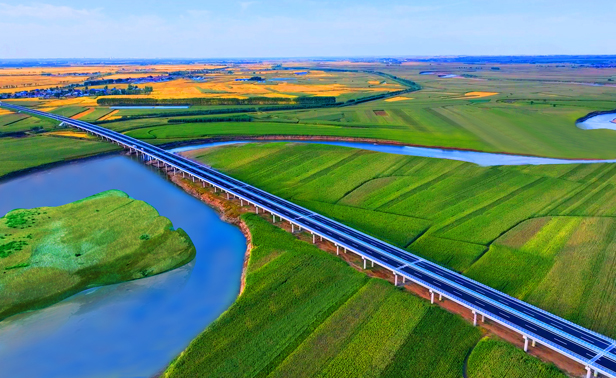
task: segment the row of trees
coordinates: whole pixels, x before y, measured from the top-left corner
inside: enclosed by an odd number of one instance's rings
[[[290,105],[294,104],[301,105],[327,105],[336,103],[336,98],[332,96],[314,97],[305,96],[296,98],[270,97],[253,97],[244,99],[234,98],[196,98],[174,99],[138,98],[98,98],[97,103],[102,106],[118,106],[163,105],[185,105],[202,106],[225,105]]]

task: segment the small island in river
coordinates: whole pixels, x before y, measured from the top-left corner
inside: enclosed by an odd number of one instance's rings
[[[132,198],[122,191],[110,190],[63,206],[13,210],[0,219],[0,320],[17,313],[47,306],[85,289],[151,276],[182,266],[194,258],[196,250],[188,235],[181,229],[173,230],[171,222],[146,203]]]

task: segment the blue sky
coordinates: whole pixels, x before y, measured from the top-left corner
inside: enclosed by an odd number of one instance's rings
[[[163,1],[113,0],[96,1],[82,0],[43,0],[39,2],[0,0],[0,58],[216,58],[257,57],[490,55],[589,54],[616,54],[616,2],[612,0],[585,1],[557,0],[441,0],[437,1],[359,0],[272,0],[220,1],[171,0]]]

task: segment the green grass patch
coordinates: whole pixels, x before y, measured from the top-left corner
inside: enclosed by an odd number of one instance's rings
[[[0,177],[13,172],[36,167],[41,165],[70,160],[93,155],[105,152],[116,150],[117,146],[102,142],[97,141],[81,140],[48,137],[44,135],[38,135],[20,138],[0,138],[0,170]]]
[[[121,191],[108,191],[64,206],[13,210],[0,219],[0,272],[0,319],[25,311],[44,307],[85,289],[150,276],[181,266],[194,258],[196,249],[183,229],[173,230],[170,220],[158,215],[155,209],[141,201],[136,201]],[[148,235],[145,239],[139,236]]]
[[[503,377],[512,378],[525,378],[529,377],[540,378],[565,378],[568,376],[552,365],[543,363],[539,360],[525,353],[514,346],[503,341],[492,338],[487,338],[481,340],[473,350],[468,360],[467,373],[468,378],[499,378]]]

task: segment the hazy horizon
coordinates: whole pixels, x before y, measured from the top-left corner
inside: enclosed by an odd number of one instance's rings
[[[537,55],[616,55],[616,43],[613,39],[613,15],[616,4],[606,1],[595,1],[580,7],[579,2],[550,0],[493,2],[485,0],[465,1],[444,1],[436,5],[428,1],[368,0],[330,2],[323,0],[276,0],[216,2],[210,1],[182,0],[173,2],[109,1],[45,0],[36,2],[0,2],[0,27],[7,32],[0,42],[0,59],[171,59],[214,59],[382,57],[487,56]]]

